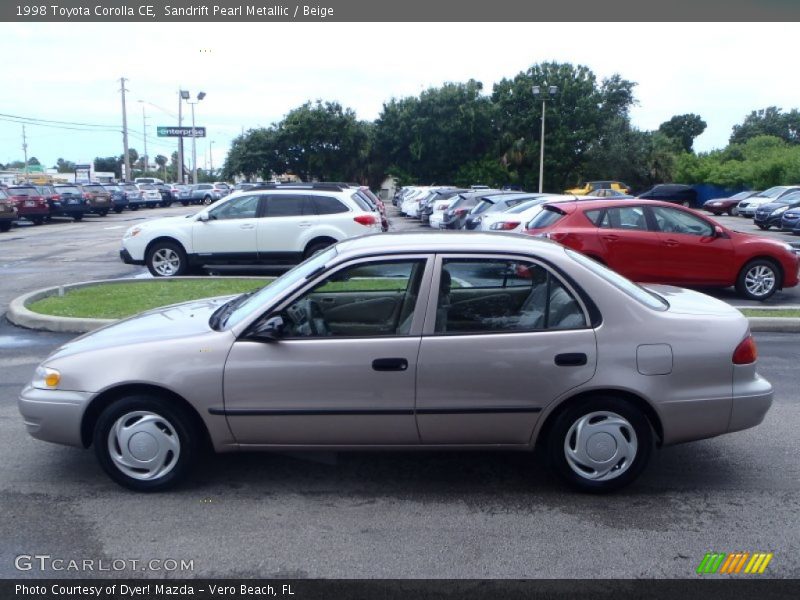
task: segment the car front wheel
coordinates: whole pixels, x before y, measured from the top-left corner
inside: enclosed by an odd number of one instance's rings
[[[611,396],[589,398],[568,408],[558,416],[550,433],[547,446],[550,464],[561,478],[574,487],[584,492],[608,492],[621,488],[635,480],[644,469],[651,455],[654,439],[650,423],[642,412],[627,402]]]
[[[151,274],[156,277],[171,277],[183,275],[188,271],[188,260],[186,254],[183,249],[179,244],[171,242],[157,242],[148,251],[146,259],[147,266]]]
[[[124,397],[109,405],[101,414],[95,427],[93,440],[96,457],[104,470],[116,483],[135,491],[150,492],[165,490],[177,484],[189,471],[198,452],[199,435],[190,417],[178,406],[158,397],[142,395]]]
[[[767,299],[773,295],[780,285],[781,279],[781,273],[774,263],[768,260],[762,259],[757,259],[751,261],[744,266],[740,272],[736,284],[736,289],[739,294],[746,299],[762,301]]]
[[[738,208],[735,206],[732,207],[727,210],[729,211],[727,211],[730,216],[737,216],[739,215]]]

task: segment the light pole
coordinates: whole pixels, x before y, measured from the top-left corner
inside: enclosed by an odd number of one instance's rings
[[[197,184],[197,170],[196,147],[195,116],[195,112],[194,107],[206,96],[205,92],[199,92],[194,102],[188,100],[189,95],[189,91],[181,91],[181,97],[187,101],[187,103],[191,105],[192,121],[192,183]]]
[[[184,175],[184,169],[183,136],[179,136],[178,155],[178,179],[181,184],[185,184]],[[180,128],[182,125],[182,100],[189,100],[190,96],[189,92],[185,90],[179,90],[179,100],[178,123]]]
[[[540,157],[539,180],[539,193],[543,193],[543,171],[544,151],[545,129],[545,117],[546,101],[547,97],[538,85],[533,85],[532,90],[533,95],[537,98],[541,95],[542,99],[541,133],[540,144]],[[549,86],[547,90],[551,98],[554,98],[558,91],[558,86]]]
[[[212,139],[209,143],[209,171],[212,175],[213,178],[213,146],[214,142]]]
[[[146,177],[146,173],[148,166],[147,139],[146,126],[146,122],[145,101],[141,100],[137,100],[137,102],[142,104],[143,124],[144,147],[143,166],[143,171],[142,175]]]

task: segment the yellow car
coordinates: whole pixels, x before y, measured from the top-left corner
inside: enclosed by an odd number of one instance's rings
[[[609,189],[621,192],[625,194],[630,194],[630,189],[628,185],[619,181],[589,181],[591,182],[586,182],[581,186],[566,190],[564,194],[583,195],[592,195],[592,192],[602,189]]]

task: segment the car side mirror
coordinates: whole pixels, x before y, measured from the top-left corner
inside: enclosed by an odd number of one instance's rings
[[[715,225],[714,228],[714,237],[721,238],[727,237],[723,228],[719,225]]]
[[[279,340],[284,336],[285,324],[281,316],[277,315],[269,318],[264,322],[253,332],[247,336],[247,339],[265,342],[275,342]]]
[[[208,222],[209,220],[209,216],[207,213],[203,213],[198,216],[197,220],[201,222]]]

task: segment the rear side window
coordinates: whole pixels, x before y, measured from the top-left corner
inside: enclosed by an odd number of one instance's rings
[[[595,209],[589,210],[584,212],[584,214],[590,222],[591,221],[595,226],[599,226],[602,213],[603,213],[602,209]]]
[[[278,217],[301,216],[314,214],[307,197],[303,195],[269,195],[267,201],[266,217]]]
[[[551,206],[544,206],[542,211],[537,214],[528,224],[526,229],[533,229],[549,227],[557,222],[566,215],[561,210]]]
[[[336,198],[328,196],[308,196],[317,215],[335,214],[339,213],[348,212],[349,210],[345,205]]]

